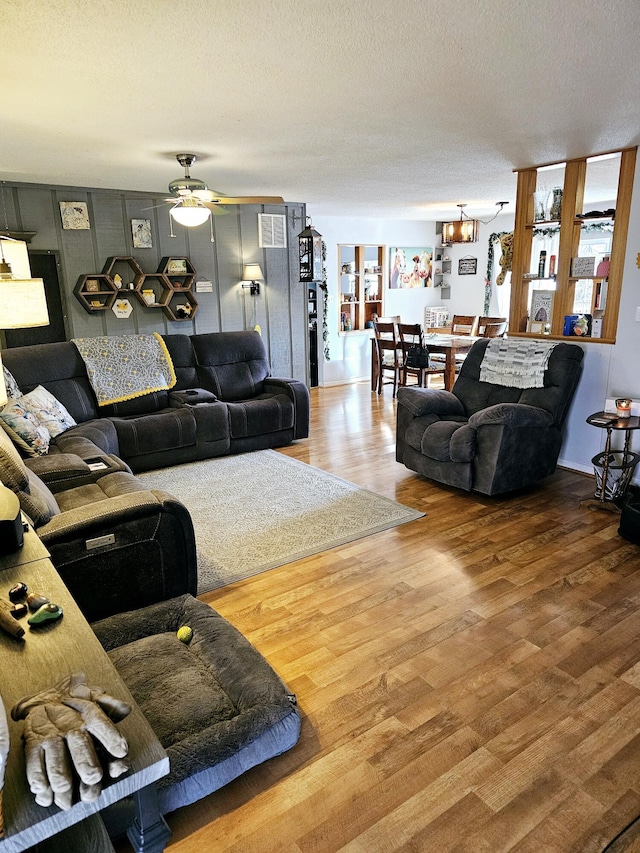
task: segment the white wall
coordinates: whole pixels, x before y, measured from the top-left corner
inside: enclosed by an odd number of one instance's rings
[[[640,400],[640,323],[634,318],[640,305],[640,270],[637,264],[640,248],[640,168],[636,172],[631,208],[616,345],[580,343],[585,352],[582,376],[565,425],[565,438],[559,461],[562,466],[589,473],[593,471],[591,459],[604,447],[605,431],[586,425],[587,415],[604,408],[606,398],[625,396]],[[307,211],[327,245],[327,271],[329,294],[330,362],[320,361],[320,384],[334,384],[370,378],[370,334],[339,335],[337,244],[362,243],[390,246],[435,246],[435,222],[384,220],[313,216],[313,208],[308,206]],[[486,272],[489,234],[513,229],[513,214],[504,213],[488,225],[481,225],[479,243],[453,246],[446,250],[452,260],[451,299],[443,302],[437,288],[385,291],[385,313],[398,314],[408,321],[422,321],[424,306],[443,304],[453,313],[484,313],[484,280]],[[467,254],[478,258],[478,271],[476,276],[457,276],[458,260]],[[633,434],[632,448],[640,453],[640,429]],[[498,313],[494,293],[489,313]],[[634,483],[640,483],[640,469],[634,477]]]

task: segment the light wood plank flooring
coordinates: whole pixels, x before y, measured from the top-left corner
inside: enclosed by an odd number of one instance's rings
[[[617,536],[618,516],[580,507],[580,500],[593,495],[593,478],[561,470],[537,489],[512,497],[485,498],[434,485],[394,461],[395,404],[388,386],[380,399],[364,384],[312,390],[312,438],[281,451],[426,512],[424,518],[237,583],[203,597],[253,641],[297,695],[304,722],[299,745],[204,800],[169,817],[172,853],[197,853],[204,850],[244,853],[388,853],[392,851],[599,853],[640,813],[640,549]],[[616,853],[634,851],[634,828],[615,847]]]

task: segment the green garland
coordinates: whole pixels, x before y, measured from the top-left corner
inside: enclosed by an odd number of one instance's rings
[[[325,361],[330,361],[329,337],[328,322],[328,300],[327,296],[328,292],[327,275],[326,265],[327,251],[326,243],[322,240],[322,282],[318,282],[317,286],[322,289],[323,293],[322,324],[323,352]]]

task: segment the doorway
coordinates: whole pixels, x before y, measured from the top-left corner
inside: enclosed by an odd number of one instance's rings
[[[42,278],[44,283],[49,319],[49,325],[40,327],[21,329],[7,329],[4,333],[7,348],[62,341],[66,340],[65,320],[60,288],[58,252],[49,251],[29,251],[29,261],[33,278]]]

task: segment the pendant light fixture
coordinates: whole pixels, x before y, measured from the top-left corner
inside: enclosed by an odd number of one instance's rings
[[[502,211],[504,207],[509,202],[497,202],[499,209],[495,215],[489,220],[470,219],[464,211],[466,203],[456,204],[460,209],[460,218],[459,220],[443,224],[442,235],[442,244],[469,243],[473,243],[478,241],[479,237],[479,223],[488,224],[494,220]]]

